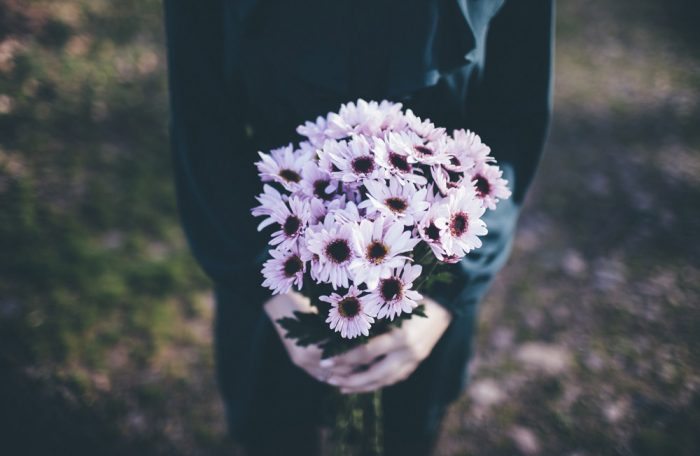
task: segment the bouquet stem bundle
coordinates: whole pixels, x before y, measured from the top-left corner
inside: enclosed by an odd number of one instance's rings
[[[376,391],[371,393],[363,394],[346,395],[336,394],[329,403],[333,422],[327,444],[332,450],[332,454],[339,456],[382,456],[383,449],[381,391]]]

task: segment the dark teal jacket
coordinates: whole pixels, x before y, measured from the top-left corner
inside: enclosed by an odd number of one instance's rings
[[[404,96],[437,83],[440,76],[466,70],[473,78],[468,94],[454,93],[464,99],[464,112],[445,119],[441,125],[474,129],[489,144],[502,167],[511,168],[515,204],[502,203],[502,211],[517,212],[540,158],[551,109],[552,27],[551,0],[488,1],[484,0],[393,0],[208,1],[204,3],[165,0],[171,101],[171,138],[182,220],[195,255],[212,280],[259,298],[260,272],[251,267],[265,240],[256,233],[249,210],[255,203],[253,195],[261,189],[253,166],[257,147],[276,147],[293,138],[294,125],[338,108],[339,103],[363,97],[401,101]],[[463,262],[464,273],[492,276],[491,251],[501,251],[512,233],[512,226],[504,227],[501,234],[494,223],[484,249]],[[245,136],[245,127],[257,113],[241,112],[240,95],[255,100],[255,110],[270,110],[260,131],[288,128],[287,136],[271,133],[254,145]],[[441,298],[443,304],[458,312],[466,299],[456,285]],[[301,97],[300,83],[312,88],[314,97]]]
[[[470,345],[477,304],[508,254],[519,210],[539,162],[549,122],[551,107],[553,24],[553,0],[290,0],[189,1],[165,0],[170,89],[172,154],[181,218],[194,255],[215,284],[230,325],[219,315],[219,330],[233,335],[226,346],[237,355],[224,356],[226,363],[250,349],[251,328],[245,319],[258,318],[260,306],[269,293],[260,286],[259,255],[268,237],[257,233],[250,210],[261,187],[253,164],[257,152],[298,140],[294,132],[296,125],[338,109],[341,103],[359,98],[399,101],[443,127],[473,129],[489,145],[511,184],[514,195],[486,217],[489,231],[482,248],[453,267],[459,279],[432,296],[457,316],[458,344]],[[443,401],[454,397],[462,383],[466,359],[462,359],[446,375],[456,379],[441,397]],[[462,345],[456,353],[465,358],[471,349]],[[247,394],[241,385],[237,395]]]

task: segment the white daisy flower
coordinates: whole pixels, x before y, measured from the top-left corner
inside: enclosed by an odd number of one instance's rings
[[[328,213],[328,206],[323,200],[314,197],[309,199],[309,203],[311,212],[311,215],[309,223],[311,225],[316,225],[322,223]]]
[[[303,234],[308,224],[311,214],[309,202],[294,196],[291,196],[286,204],[278,205],[270,215],[270,218],[280,225],[280,229],[272,234],[272,238],[269,242],[270,245],[277,246],[282,250],[292,248]]]
[[[397,142],[396,133],[391,132],[387,134],[385,139],[375,138],[374,144],[375,160],[391,174],[397,178],[401,183],[406,182],[412,182],[418,185],[424,185],[428,182],[425,177],[415,173],[422,172],[419,168],[414,170],[414,165],[418,162],[415,158],[400,150],[402,144]]]
[[[400,254],[412,251],[420,239],[411,237],[410,231],[405,231],[402,223],[394,223],[382,217],[374,221],[363,220],[353,228],[353,247],[355,256],[350,265],[350,269],[353,273],[355,283],[366,283],[369,290],[375,289],[380,279],[389,277],[393,269],[399,268],[410,258]]]
[[[329,113],[327,120],[327,127],[324,134],[329,138],[337,140],[346,139],[355,133],[354,126],[338,113]]]
[[[445,129],[436,127],[434,125],[429,119],[423,120],[419,117],[415,115],[411,109],[407,109],[404,115],[408,128],[426,141],[435,141],[447,135],[446,134]]]
[[[324,145],[323,154],[329,157],[336,169],[332,174],[337,178],[347,183],[361,181],[365,179],[376,179],[384,176],[383,170],[376,162],[369,142],[365,136],[354,136],[347,142],[328,142]]]
[[[333,213],[337,223],[359,223],[362,219],[358,206],[354,202],[350,201],[343,206],[328,210]]]
[[[315,197],[309,198],[309,202],[311,213],[309,224],[312,225],[322,224],[327,214],[346,208],[347,202],[345,195],[340,195],[329,201],[325,201]]]
[[[307,230],[306,234],[307,248],[312,256],[311,271],[314,277],[321,281],[331,284],[335,290],[339,286],[347,288],[350,280],[349,266],[354,257],[352,246],[352,223],[341,224],[336,221],[335,216],[331,213],[326,216],[323,225],[318,225]]]
[[[383,114],[383,121],[381,127],[381,131],[400,131],[406,129],[406,120],[402,110],[402,103],[392,102],[387,100],[383,100],[378,103],[376,108]]]
[[[481,247],[482,243],[479,237],[487,233],[486,224],[481,218],[485,211],[480,201],[476,196],[473,189],[469,187],[461,187],[450,192],[446,198],[445,203],[447,207],[447,217],[440,217],[435,220],[435,225],[445,232],[442,241],[445,253],[449,257],[462,257],[475,248]]]
[[[360,295],[360,291],[354,286],[351,286],[347,293],[343,295],[333,293],[329,296],[319,296],[320,300],[331,304],[326,322],[329,323],[330,328],[341,334],[341,337],[351,339],[361,335],[368,336],[370,327],[374,321],[373,315],[368,313],[368,307],[365,301],[366,298]]]
[[[308,156],[307,161],[319,159],[318,158],[317,154],[319,149],[320,148],[313,144],[309,141],[301,141],[299,144],[299,148],[294,152],[298,155],[302,155],[307,158]]]
[[[329,201],[336,197],[340,187],[338,181],[331,176],[330,172],[320,168],[317,163],[310,161],[304,167],[302,171],[301,190],[306,196],[310,198],[315,197],[325,201]]]
[[[378,285],[366,299],[370,308],[369,312],[376,315],[377,318],[388,318],[391,320],[402,313],[411,313],[414,308],[418,306],[418,301],[422,299],[422,295],[416,291],[411,289],[416,278],[420,276],[422,269],[420,265],[412,265],[407,263],[400,269],[395,269],[389,277],[381,279]]]
[[[254,217],[263,216],[268,216],[258,225],[258,231],[273,223],[277,220],[270,215],[284,210],[285,204],[288,199],[288,195],[283,195],[273,187],[267,184],[263,185],[263,191],[260,195],[256,196],[256,200],[262,204],[253,208],[251,212]]]
[[[427,201],[427,189],[423,188],[417,191],[415,186],[409,182],[403,184],[394,178],[390,178],[387,184],[384,180],[380,181],[367,181],[363,184],[367,190],[367,199],[360,203],[358,207],[366,209],[366,215],[371,217],[374,213],[378,212],[394,220],[398,220],[408,227],[414,224],[421,218],[423,213],[428,209],[429,204]]]
[[[449,210],[448,206],[440,201],[434,201],[418,225],[417,230],[419,235],[431,249],[436,258],[444,262],[446,255],[443,245],[443,240],[447,229],[443,221],[449,219]]]
[[[303,167],[311,158],[306,151],[299,151],[295,152],[291,142],[289,145],[271,150],[269,155],[258,151],[258,153],[262,160],[255,163],[262,181],[265,182],[273,181],[281,184],[288,190],[292,192],[299,188],[299,183],[302,178],[302,171]]]
[[[452,131],[454,140],[450,142],[448,149],[448,153],[457,159],[461,165],[461,170],[464,171],[472,167],[469,163],[477,165],[487,163],[493,161],[493,157],[490,156],[490,148],[481,142],[481,138],[476,134],[468,130],[460,129]]]
[[[502,170],[496,166],[485,164],[481,164],[474,169],[471,178],[475,188],[477,197],[482,200],[484,206],[491,210],[495,209],[500,199],[506,199],[511,196],[511,192],[507,187],[508,181],[502,178]]]
[[[303,284],[303,275],[306,269],[306,265],[296,249],[285,251],[274,249],[269,251],[272,258],[267,260],[263,265],[262,273],[265,278],[262,285],[272,290],[273,294],[283,294],[288,292],[293,284],[300,290]]]
[[[431,166],[431,175],[436,186],[442,195],[446,195],[451,190],[464,186],[469,180],[469,176],[466,171],[460,170],[461,166],[451,165],[453,166],[446,166],[443,165],[439,166]]]
[[[396,151],[412,158],[412,162],[427,165],[448,164],[450,159],[446,152],[446,138],[441,138],[434,141],[429,141],[422,138],[412,131],[408,130],[407,131],[395,132],[390,133],[392,144]]]
[[[314,150],[314,154],[315,160],[319,168],[322,170],[332,174],[338,170],[328,153],[328,150],[335,147],[341,147],[346,141],[338,141],[331,139],[327,139],[321,147]]]
[[[403,119],[400,103],[394,103],[384,100],[380,103],[373,101],[368,102],[359,98],[356,102],[349,102],[342,105],[338,113],[332,113],[328,114],[326,136],[338,139],[347,137],[354,133],[372,136],[381,134],[383,131],[396,128],[402,125]]]
[[[321,116],[318,116],[315,122],[307,121],[303,125],[299,125],[296,129],[297,133],[308,138],[309,142],[314,146],[319,148],[323,146],[324,142],[328,138],[325,133],[327,126],[327,119]]]

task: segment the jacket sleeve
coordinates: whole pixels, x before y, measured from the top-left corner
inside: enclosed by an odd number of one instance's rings
[[[235,39],[227,29],[225,15],[225,1],[210,1],[203,5],[197,2],[166,0],[164,4],[171,118],[170,122],[171,150],[179,212],[186,236],[195,257],[215,285],[235,290],[242,300],[258,306],[264,298],[265,290],[259,285],[262,279],[255,255],[263,247],[255,229],[255,223],[250,213],[257,187],[253,152],[246,136],[242,114],[243,106],[238,84],[234,84],[227,75],[231,56],[231,39]]]
[[[431,296],[455,314],[470,313],[487,290],[493,278],[507,260],[514,235],[517,219],[524,197],[533,177],[542,153],[551,117],[554,9],[553,0],[507,0],[490,24],[488,33],[484,67],[474,101],[467,109],[471,126],[491,148],[513,192],[512,198],[500,202],[496,210],[486,212],[485,217],[489,233],[483,238],[483,247],[472,252],[459,263],[450,267],[457,278]]]

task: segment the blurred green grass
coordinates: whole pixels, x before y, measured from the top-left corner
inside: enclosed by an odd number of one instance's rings
[[[0,118],[0,162],[3,211],[0,229],[0,247],[3,252],[1,292],[4,312],[10,314],[18,337],[8,337],[7,344],[21,344],[23,361],[79,362],[95,368],[104,363],[102,352],[121,340],[150,340],[139,353],[150,358],[158,341],[169,334],[168,324],[158,327],[171,309],[178,307],[173,299],[188,301],[195,291],[206,289],[206,282],[187,254],[178,225],[167,150],[165,86],[160,2],[80,2],[34,2],[27,6],[11,3],[5,8],[12,13],[4,39],[12,55],[6,62],[0,87],[7,106]],[[22,31],[22,23],[31,24],[30,30]],[[12,26],[20,29],[14,36]]]
[[[208,282],[189,255],[177,219],[167,140],[167,104],[161,3],[155,0],[6,1],[0,7],[0,435],[12,454],[227,454],[236,449],[226,439],[221,406],[213,377],[211,330],[212,305]],[[700,447],[695,430],[700,424],[700,277],[697,204],[700,199],[700,44],[690,17],[698,11],[688,0],[601,3],[596,1],[559,2],[555,119],[546,155],[524,212],[513,256],[483,305],[472,387],[450,412],[440,446],[440,454],[649,455],[695,455]]]
[[[214,397],[208,327],[212,309],[207,295],[209,284],[188,253],[178,222],[170,168],[167,133],[167,105],[161,3],[157,1],[63,1],[31,2],[7,2],[0,6],[0,178],[0,366],[5,378],[2,398],[12,401],[13,388],[23,393],[28,410],[3,410],[2,431],[16,441],[38,446],[36,453],[63,441],[65,453],[94,444],[55,434],[57,442],[29,440],[35,432],[45,433],[56,427],[71,436],[70,424],[49,417],[74,409],[72,417],[93,409],[94,431],[115,435],[107,442],[139,440],[138,452],[160,451],[162,437],[142,440],[152,429],[161,427],[171,394],[193,385],[184,375],[196,366],[206,370],[206,395]],[[37,397],[50,398],[36,410],[29,410]],[[192,420],[188,432],[210,425]],[[138,418],[144,409],[152,410],[150,419]],[[146,422],[131,431],[129,421]],[[222,431],[223,423],[215,424],[209,433]],[[215,407],[216,421],[220,421],[220,409]]]

